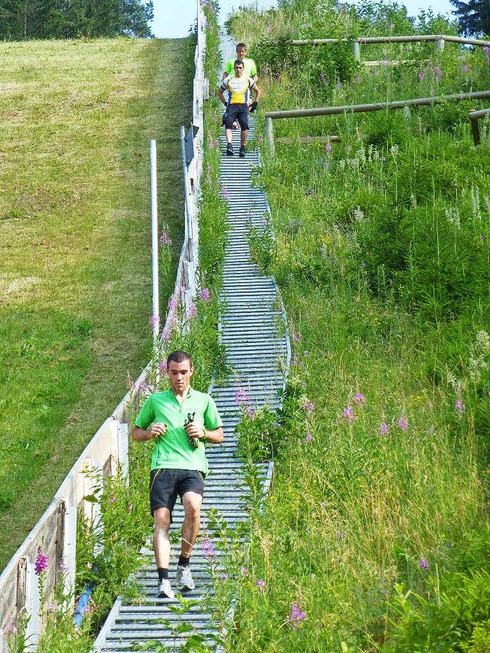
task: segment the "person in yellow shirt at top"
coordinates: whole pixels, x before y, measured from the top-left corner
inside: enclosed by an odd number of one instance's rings
[[[242,60],[238,59],[234,63],[234,75],[228,76],[224,79],[219,88],[218,97],[226,107],[226,111],[223,117],[227,145],[226,152],[229,157],[234,154],[232,142],[232,131],[234,122],[238,120],[241,130],[241,143],[239,155],[242,159],[246,154],[246,145],[249,127],[248,122],[250,93],[255,95],[254,101],[250,106],[250,112],[256,111],[261,94],[261,92],[253,78],[244,76],[244,64]],[[226,100],[224,93],[227,91],[228,96]]]
[[[244,64],[244,76],[253,78],[254,82],[258,82],[256,65],[254,60],[246,57],[247,51],[247,46],[243,43],[238,43],[236,46],[236,57],[226,60],[225,69],[222,76],[222,82],[229,76],[234,74],[234,64],[237,58],[238,59],[242,60]]]

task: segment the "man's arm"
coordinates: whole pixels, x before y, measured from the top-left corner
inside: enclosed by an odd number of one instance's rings
[[[166,433],[167,428],[167,424],[163,423],[153,423],[148,431],[140,427],[136,426],[133,427],[131,435],[133,440],[140,442],[148,441]]]
[[[225,107],[227,106],[227,103],[223,94],[224,88],[222,91],[223,86],[220,86],[219,90],[217,94],[218,97]]]
[[[255,83],[251,90],[255,92],[255,101],[258,102],[261,96],[261,90]]]

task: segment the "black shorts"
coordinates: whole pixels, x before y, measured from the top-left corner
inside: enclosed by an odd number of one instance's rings
[[[248,119],[249,112],[248,105],[244,104],[230,104],[227,109],[223,117],[223,121],[226,129],[231,129],[236,119],[239,123],[242,131],[249,130]]]
[[[150,504],[152,515],[155,509],[166,507],[172,512],[178,495],[181,499],[186,492],[191,491],[203,496],[204,486],[202,473],[194,470],[170,469],[160,468],[151,470],[150,475]]]

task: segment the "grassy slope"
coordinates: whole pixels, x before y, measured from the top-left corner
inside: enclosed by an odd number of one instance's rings
[[[135,378],[148,360],[151,289],[149,241],[148,140],[156,137],[159,150],[159,189],[160,219],[176,235],[183,215],[179,128],[191,112],[183,78],[186,41],[121,40],[12,43],[2,45],[0,180],[0,528],[0,569],[4,566],[44,510],[66,474],[88,441],[125,393],[127,377]],[[166,297],[174,279],[167,279],[163,293]]]

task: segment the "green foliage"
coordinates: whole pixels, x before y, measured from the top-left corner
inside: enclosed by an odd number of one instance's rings
[[[236,653],[289,650],[322,651],[448,651],[483,650],[488,636],[488,517],[484,508],[488,487],[489,434],[488,335],[490,330],[487,225],[490,191],[488,127],[484,126],[481,147],[472,147],[467,102],[446,102],[430,107],[274,121],[275,157],[267,149],[256,181],[266,190],[272,214],[274,252],[269,269],[278,282],[291,325],[294,354],[291,368],[282,413],[245,414],[238,428],[246,436],[239,446],[262,461],[267,451],[274,456],[274,476],[268,498],[264,501],[249,473],[250,497],[262,502],[262,511],[252,512],[252,537],[244,574],[236,576],[233,597],[239,602],[229,644]],[[454,24],[429,12],[410,20],[403,6],[364,2],[356,9],[312,1],[280,3],[278,11],[242,10],[227,23],[250,47],[256,60],[268,110],[381,102],[486,89],[489,79],[488,53],[479,48],[471,52],[448,44],[441,52],[431,43],[361,45],[361,64],[343,74],[334,65],[330,46],[292,48],[284,39],[427,33],[455,33]],[[322,142],[300,143],[297,136],[322,135]],[[325,55],[329,76],[316,65]],[[281,136],[288,136],[294,143],[282,144]],[[290,617],[305,613],[299,622]],[[256,233],[259,248],[265,244]]]
[[[115,0],[83,0],[76,3],[50,2],[43,0],[28,3],[20,0],[0,3],[0,14],[2,18],[0,25],[0,39],[13,40],[46,39],[62,39],[84,37],[92,38],[103,37],[132,36],[144,38],[152,35],[148,24],[153,18],[153,2],[143,2],[139,0],[126,0],[122,2]]]
[[[262,273],[268,275],[275,260],[275,242],[271,222],[267,214],[264,218],[263,226],[258,227],[249,222],[247,236],[252,258],[258,265]]]

